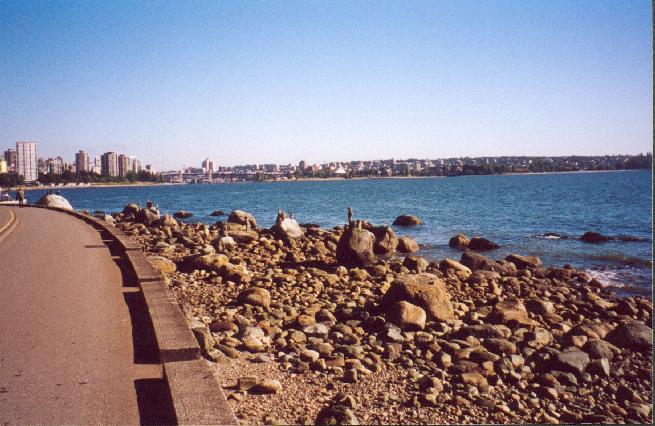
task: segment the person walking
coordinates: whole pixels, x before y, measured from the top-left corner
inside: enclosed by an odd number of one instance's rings
[[[21,187],[19,187],[17,193],[17,198],[19,205],[19,207],[23,207],[25,203],[25,196],[24,189]]]

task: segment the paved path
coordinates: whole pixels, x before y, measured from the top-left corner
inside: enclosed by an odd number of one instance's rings
[[[166,407],[151,408],[163,399],[156,393],[161,391],[161,365],[144,363],[134,351],[140,344],[136,322],[143,321],[135,311],[135,287],[123,287],[122,274],[97,230],[81,221],[65,214],[42,209],[1,207],[3,219],[10,208],[17,217],[17,224],[0,243],[0,424],[137,424],[149,421],[148,416],[158,417],[152,411],[166,411]]]

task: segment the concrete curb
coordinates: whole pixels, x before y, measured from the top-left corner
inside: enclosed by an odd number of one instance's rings
[[[200,348],[179,306],[165,284],[158,270],[150,264],[140,246],[119,229],[101,219],[75,211],[61,208],[29,205],[31,207],[43,208],[68,214],[86,222],[94,227],[110,234],[113,240],[124,253],[128,265],[141,290],[141,294],[151,320],[157,342],[160,361],[163,365],[171,396],[178,424],[197,425],[201,424],[224,425],[238,425],[238,420],[227,402],[225,395],[208,364],[201,357]]]

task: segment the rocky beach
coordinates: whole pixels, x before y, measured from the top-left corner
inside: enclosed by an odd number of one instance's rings
[[[502,259],[494,259],[495,243],[481,237],[453,236],[450,246],[462,249],[460,259],[427,260],[415,254],[420,246],[410,237],[397,235],[393,228],[356,220],[327,230],[313,224],[300,224],[280,210],[272,228],[259,227],[253,215],[235,210],[212,225],[194,223],[188,212],[161,215],[155,208],[127,205],[123,211],[104,218],[139,242],[177,300],[238,417],[246,424],[514,423],[652,423],[652,301],[640,296],[620,298],[586,273],[566,265],[546,268],[538,257],[512,254]],[[408,215],[396,218],[397,229],[418,224],[421,219]]]

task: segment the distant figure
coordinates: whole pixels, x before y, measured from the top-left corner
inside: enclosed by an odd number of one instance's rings
[[[353,211],[351,207],[349,205],[348,210],[348,223],[349,225],[352,224]]]
[[[290,215],[290,219],[295,220],[295,217],[293,212],[291,212]]]
[[[25,196],[24,189],[21,187],[19,187],[17,193],[17,198],[19,205],[19,207],[23,207],[25,203]]]
[[[148,200],[146,204],[146,207],[149,208],[153,208],[153,205],[152,201]]]
[[[278,210],[276,220],[276,224],[279,225],[284,219],[284,212],[280,209],[278,207]]]

